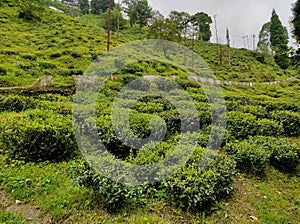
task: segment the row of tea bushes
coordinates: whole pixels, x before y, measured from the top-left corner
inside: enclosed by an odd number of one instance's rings
[[[22,160],[29,162],[32,161],[38,162],[39,161],[61,161],[70,158],[76,154],[77,150],[77,144],[73,133],[72,124],[72,120],[70,115],[62,115],[49,110],[44,110],[34,109],[19,113],[12,112],[10,113],[2,113],[1,118],[0,133],[1,131],[0,140],[2,143],[4,152],[7,153],[10,158]]]
[[[237,143],[228,143],[224,148],[226,152],[234,158],[237,163],[237,167],[241,170],[246,172],[258,174],[263,175],[265,170],[267,166],[272,165],[282,171],[287,172],[292,172],[296,170],[298,165],[300,162],[300,149],[295,146],[290,144],[285,140],[272,137],[257,136],[255,137],[251,137],[247,140],[244,140]]]
[[[235,162],[227,156],[220,154],[216,155],[215,159],[211,164],[206,167],[200,167],[200,161],[203,155],[204,149],[198,146],[186,164],[170,177],[159,182],[156,182],[149,185],[138,185],[131,187],[126,186],[120,183],[107,178],[98,174],[88,165],[84,163],[79,166],[75,167],[73,174],[73,179],[81,185],[91,189],[101,197],[105,205],[112,209],[117,209],[124,205],[129,203],[144,204],[147,202],[147,198],[159,197],[164,199],[182,209],[196,212],[208,209],[217,201],[227,197],[233,191],[232,182],[236,173]],[[139,152],[137,157],[131,159],[131,162],[135,162],[139,164],[156,162],[162,159],[160,153],[168,153],[169,148],[165,142],[156,147],[155,151],[158,152],[153,154],[147,150]],[[152,154],[149,158],[149,153]]]

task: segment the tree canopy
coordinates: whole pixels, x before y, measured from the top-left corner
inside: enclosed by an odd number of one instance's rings
[[[282,69],[286,69],[289,65],[288,50],[288,35],[287,28],[283,26],[275,10],[273,9],[272,13],[270,29],[270,39],[271,47],[275,55],[274,58],[276,62]]]
[[[270,33],[271,23],[271,22],[268,22],[263,25],[259,34],[259,40],[257,46],[259,52],[267,54],[271,53]]]
[[[200,40],[209,41],[212,34],[210,29],[210,25],[212,22],[212,21],[211,17],[207,14],[203,12],[197,12],[193,17],[195,18],[198,25],[198,40]]]
[[[149,5],[147,0],[126,0],[122,2],[126,5],[125,10],[125,11],[128,15],[130,19],[130,24],[131,26],[136,23],[140,25],[140,28],[147,25],[147,20],[153,16],[153,12],[151,7]]]
[[[97,14],[99,15],[101,13],[106,12],[109,7],[109,0],[92,0],[91,3],[91,11],[93,14]],[[114,1],[112,0],[111,1],[111,7],[112,9],[115,5]]]
[[[293,17],[292,21],[293,27],[293,32],[294,36],[298,43],[300,43],[300,0],[298,0],[293,6],[293,10],[292,8],[293,13]]]
[[[171,11],[168,17],[169,17],[169,18],[175,25],[180,32],[183,32],[184,28],[184,23],[189,20],[190,20],[191,16],[189,13],[185,12]]]

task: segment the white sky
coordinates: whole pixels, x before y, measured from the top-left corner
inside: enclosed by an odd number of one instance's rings
[[[185,11],[191,14],[195,14],[197,12],[204,12],[211,16],[217,15],[217,27],[220,40],[225,43],[226,38],[225,33],[227,27],[229,28],[231,40],[231,44],[235,47],[244,47],[244,41],[241,36],[249,35],[249,46],[252,50],[253,44],[252,34],[256,34],[256,43],[257,43],[259,31],[264,23],[269,21],[271,17],[271,13],[273,8],[275,9],[283,25],[286,26],[291,34],[291,26],[289,22],[292,14],[291,10],[292,4],[296,2],[296,0],[148,0],[149,3],[153,8],[159,10],[166,18],[171,10],[181,11]],[[216,42],[214,23],[213,23],[211,28],[212,34],[211,42]],[[290,45],[292,45],[294,41],[290,37]]]

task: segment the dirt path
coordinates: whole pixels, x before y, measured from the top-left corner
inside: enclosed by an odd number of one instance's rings
[[[20,215],[26,219],[27,220],[34,223],[48,224],[52,224],[54,222],[53,221],[52,217],[48,214],[44,215],[40,215],[40,209],[34,206],[27,203],[22,203],[15,200],[8,194],[4,191],[0,189],[0,209],[3,209],[7,211],[11,212],[16,215]]]

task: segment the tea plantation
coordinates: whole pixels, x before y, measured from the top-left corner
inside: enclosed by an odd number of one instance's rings
[[[205,61],[218,79],[242,82],[254,82],[255,86],[225,85],[220,86],[224,99],[224,108],[215,108],[199,82],[189,80],[186,71],[170,64],[156,61],[143,61],[125,66],[118,71],[118,79],[106,80],[98,93],[94,105],[94,117],[85,113],[89,106],[81,102],[80,93],[67,95],[14,91],[0,95],[0,223],[43,223],[47,218],[49,223],[280,223],[300,223],[300,196],[299,192],[300,172],[300,83],[299,70],[293,67],[284,71],[277,66],[271,56],[266,56],[262,59],[259,53],[243,49],[232,49],[232,70],[228,71],[225,50],[223,64],[219,62],[218,45],[197,41],[195,50]],[[54,76],[54,87],[74,86],[72,75],[83,75],[90,64],[106,51],[106,32],[102,27],[104,19],[99,16],[85,15],[80,19],[45,8],[40,20],[26,21],[18,17],[18,8],[15,1],[4,1],[0,6],[0,87],[29,86],[38,78],[44,75]],[[100,153],[98,160],[117,159],[129,164],[139,165],[145,169],[138,170],[144,184],[130,186],[98,173],[80,149],[75,129],[85,133],[85,123],[75,122],[74,110],[80,110],[96,131],[110,154]],[[142,139],[165,132],[162,141],[149,141],[138,147],[130,147],[130,140],[125,133],[122,140],[113,128],[112,108],[118,95],[119,104],[125,106],[115,112],[121,117],[125,112],[124,108],[130,104],[129,120],[130,130],[123,129]],[[112,33],[112,48],[133,40],[145,39],[148,28],[128,27],[121,31],[121,36]],[[195,106],[200,129],[192,133],[182,129],[182,119],[192,119],[189,109],[190,102],[181,93],[186,92]],[[173,175],[158,181],[151,179],[152,176],[165,176],[157,171],[151,174],[147,168],[149,164],[164,164],[170,162],[167,167],[176,169]],[[171,92],[175,105],[182,105],[179,109],[168,99],[152,94],[133,101],[134,97],[152,88]],[[183,88],[169,90],[163,83],[139,78],[146,75],[160,76],[179,85]],[[226,120],[226,129],[212,122],[213,110],[227,110],[222,119]],[[117,94],[131,81],[139,81],[139,88],[127,90],[126,97]],[[179,160],[194,149],[183,166],[177,167],[171,162]],[[268,81],[288,80],[275,85],[264,84]],[[184,141],[189,138],[196,139],[195,146]],[[211,162],[202,167],[203,159]],[[125,124],[121,122],[113,125],[120,127]],[[154,133],[151,125],[160,130]],[[120,172],[113,167],[111,172]],[[180,145],[180,151],[175,147]]]

